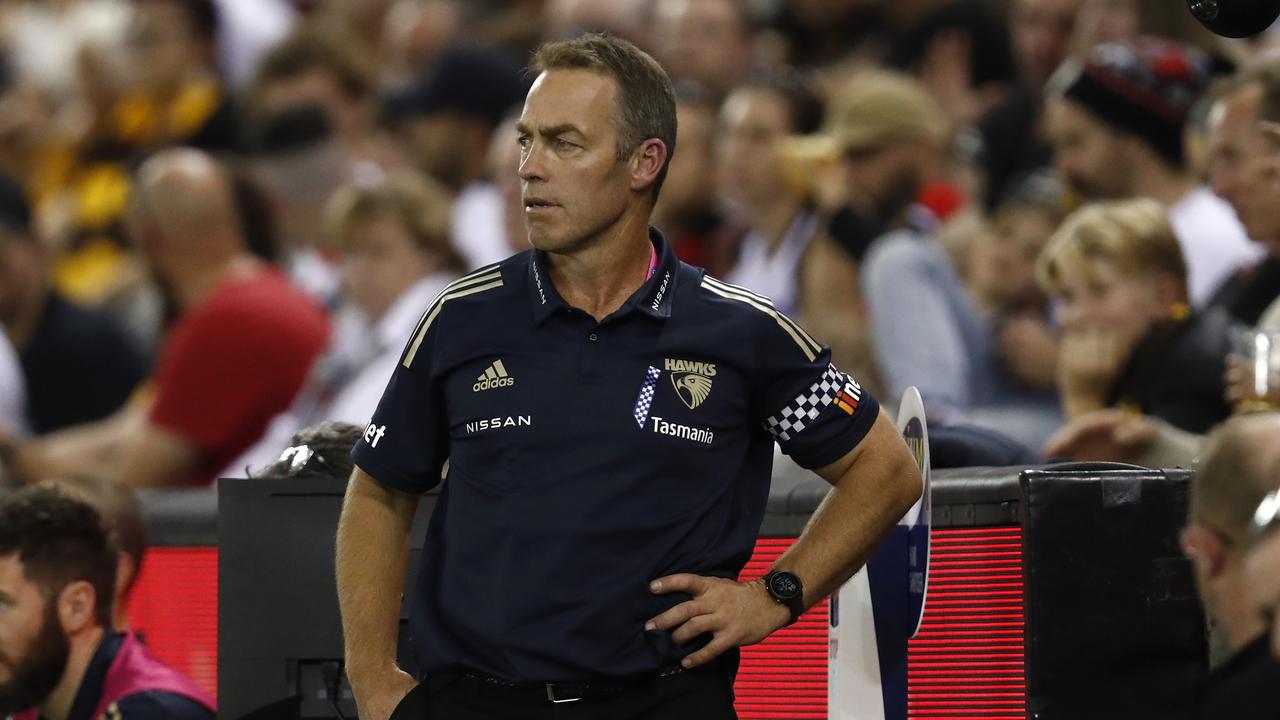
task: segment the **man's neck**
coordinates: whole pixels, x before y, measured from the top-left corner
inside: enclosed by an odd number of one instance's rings
[[[648,236],[648,213],[629,213],[583,249],[572,253],[548,254],[550,278],[559,293],[570,306],[583,310],[599,321],[616,311],[644,284],[647,278],[652,245]]]
[[[183,313],[189,312],[208,298],[222,281],[230,278],[249,276],[261,266],[261,262],[252,256],[246,254],[233,256],[218,262],[189,265],[181,275],[173,280],[175,299]]]
[[[88,668],[104,637],[104,630],[100,627],[95,627],[70,640],[71,645],[66,668],[62,677],[58,684],[39,707],[41,717],[51,720],[67,720],[73,707]]]
[[[1167,208],[1179,202],[1195,185],[1190,177],[1181,171],[1153,162],[1149,171],[1137,173],[1134,191],[1131,195],[1137,197],[1147,197],[1155,199]]]

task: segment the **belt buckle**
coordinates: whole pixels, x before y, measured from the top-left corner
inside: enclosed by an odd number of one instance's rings
[[[552,704],[559,704],[576,702],[582,699],[582,695],[580,694],[574,697],[558,697],[556,691],[556,683],[545,683],[547,698]]]

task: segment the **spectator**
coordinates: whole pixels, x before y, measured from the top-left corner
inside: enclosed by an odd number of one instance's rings
[[[965,290],[948,255],[934,238],[935,219],[914,201],[926,181],[939,175],[943,165],[947,130],[934,101],[918,84],[901,74],[875,73],[856,76],[838,94],[828,112],[828,133],[836,138],[843,160],[847,198],[870,223],[888,228],[872,240],[860,269],[861,282],[870,313],[873,348],[889,397],[899,397],[908,386],[919,386],[931,420],[943,424],[969,420],[1009,434],[1027,444],[1038,445],[1060,421],[1053,397],[1024,392],[1002,369],[997,358],[992,323],[977,308]]]
[[[253,157],[249,167],[272,201],[275,224],[280,232],[282,261],[293,281],[324,306],[334,306],[339,302],[337,270],[331,260],[335,252],[324,246],[322,220],[324,204],[332,193],[362,173],[372,172],[365,164],[387,164],[396,154],[374,135],[373,100],[377,72],[353,46],[351,39],[335,30],[327,32],[305,27],[268,52],[258,70],[251,96]]]
[[[29,479],[68,474],[97,474],[134,486],[203,485],[261,436],[271,418],[288,407],[328,336],[328,323],[318,307],[249,253],[242,238],[228,175],[221,166],[196,150],[175,150],[158,154],[141,167],[129,223],[159,283],[167,288],[178,318],[166,337],[157,368],[153,399],[98,423],[70,429],[21,444],[13,452],[18,475]]]
[[[973,130],[960,132],[956,148],[980,169],[984,209],[992,210],[1012,191],[1019,179],[1051,163],[1052,153],[1043,129],[1044,88],[1052,74],[1068,57],[1077,13],[1082,0],[1012,0],[1009,12],[1010,34],[1019,77],[1002,101],[976,122]]]
[[[502,225],[502,203],[499,191],[485,177],[487,151],[495,127],[511,109],[522,102],[528,86],[518,63],[500,49],[475,46],[457,46],[445,51],[410,87],[390,96],[386,110],[405,148],[419,168],[443,183],[456,196],[451,224],[459,250],[473,269],[509,256]]]
[[[1183,430],[1201,434],[1230,415],[1224,388],[1225,359],[1229,349],[1230,318],[1218,308],[1194,313],[1187,304],[1186,266],[1163,208],[1152,199],[1089,205],[1070,216],[1049,242],[1036,265],[1040,284],[1056,301],[1063,330],[1059,364],[1059,386],[1069,420],[1106,407],[1126,406],[1162,419]]]
[[[705,268],[714,274],[720,274],[725,269],[726,235],[716,203],[717,190],[714,151],[719,136],[716,117],[717,108],[707,92],[699,86],[685,83],[676,86],[676,107],[680,152],[672,157],[664,185],[668,189],[658,199],[654,212],[653,224],[664,232],[678,257],[687,263]]]
[[[104,419],[122,407],[148,375],[147,358],[118,320],[105,312],[72,303],[51,285],[49,256],[42,240],[35,233],[23,188],[6,176],[0,176],[0,319],[21,360],[28,401],[25,411],[32,433],[43,434],[86,422]]]
[[[745,3],[741,0],[657,0],[653,7],[653,24],[651,34],[655,57],[659,60],[675,82],[691,81],[707,89],[717,101],[723,99],[738,86],[747,80],[753,65],[752,30]]]
[[[1048,391],[1056,389],[1058,348],[1056,324],[1051,320],[1048,300],[1035,279],[1035,261],[1062,220],[1064,199],[1061,184],[1052,173],[1038,172],[1020,181],[997,209],[986,232],[979,232],[967,254],[967,283],[979,306],[992,315],[996,323],[1000,357],[1004,366],[1024,387]]]
[[[260,467],[278,457],[280,448],[298,428],[329,419],[362,424],[371,417],[403,350],[404,338],[410,336],[425,310],[447,285],[462,273],[464,263],[451,244],[448,225],[450,209],[449,196],[441,185],[405,171],[373,184],[346,186],[333,196],[326,211],[327,232],[339,248],[343,296],[350,303],[338,312],[332,340],[289,409],[271,422],[270,428],[249,452],[232,462],[220,475],[237,477],[248,468]]]
[[[1220,291],[1214,300],[1240,322],[1250,325],[1258,324],[1264,312],[1280,295],[1280,213],[1276,210],[1280,197],[1280,167],[1276,163],[1276,142],[1263,130],[1263,123],[1280,121],[1280,61],[1270,60],[1245,69],[1222,86],[1210,112],[1210,174],[1213,190],[1231,205],[1252,240],[1265,249],[1265,256],[1257,263],[1237,273]]]
[[[789,135],[816,133],[822,123],[822,103],[800,78],[780,75],[743,84],[731,93],[721,107],[716,169],[722,202],[736,222],[748,228],[738,246],[736,259],[725,275],[725,280],[771,298],[779,310],[789,316],[797,316],[801,300],[799,276],[810,242],[821,230],[820,218],[808,191],[789,181],[779,149]]]
[[[179,720],[215,717],[215,702],[205,691],[161,662],[132,633],[117,633],[111,626],[117,555],[94,507],[50,487],[33,487],[0,496],[0,592],[5,596],[5,611],[0,617],[0,644],[4,649],[7,677],[0,684],[0,712],[24,720],[70,718],[73,710],[87,717],[105,717],[110,707],[117,716],[164,717]]]
[[[1229,656],[1213,670],[1201,691],[1197,716],[1206,720],[1222,718],[1274,718],[1273,691],[1280,679],[1280,663],[1271,655],[1265,617],[1248,593],[1252,584],[1244,563],[1254,511],[1280,477],[1280,416],[1272,414],[1235,418],[1214,432],[1191,485],[1189,520],[1182,534],[1183,547],[1194,568],[1197,588],[1211,625],[1222,633]]]
[[[1193,48],[1152,37],[1132,41],[1098,45],[1081,62],[1070,61],[1050,85],[1047,118],[1056,166],[1074,188],[1090,200],[1152,198],[1164,205],[1188,266],[1191,305],[1201,307],[1238,267],[1253,262],[1259,254],[1228,207],[1187,173],[1184,160],[1183,131],[1189,109],[1211,82],[1212,64],[1207,55]]]

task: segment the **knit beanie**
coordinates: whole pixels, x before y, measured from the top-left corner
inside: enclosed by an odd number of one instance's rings
[[[1213,78],[1214,63],[1206,53],[1188,45],[1153,37],[1141,37],[1130,41],[1103,43],[1092,48],[1083,60],[1071,62],[1061,70],[1062,76],[1052,81],[1064,97],[1079,104],[1101,121],[1117,130],[1134,135],[1148,143],[1160,156],[1176,167],[1183,166],[1183,131],[1190,108],[1207,89]]]

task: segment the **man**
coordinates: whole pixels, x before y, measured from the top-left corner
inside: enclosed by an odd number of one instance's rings
[[[133,635],[116,633],[110,625],[117,555],[93,507],[49,487],[32,487],[0,496],[0,647],[0,715],[13,714],[17,720],[95,720],[99,718],[212,719],[216,708],[213,699],[196,685],[161,663]]]
[[[543,46],[534,57],[538,74],[519,121],[520,171],[531,250],[453,283],[426,311],[361,442],[338,531],[337,572],[349,673],[362,717],[386,719],[415,682],[395,666],[395,641],[408,536],[419,493],[437,485],[446,456],[450,473],[429,531],[411,623],[417,657],[428,679],[413,696],[437,717],[732,718],[736,646],[759,641],[837,588],[864,562],[885,532],[920,495],[920,478],[903,443],[873,398],[828,363],[828,352],[765,300],[680,263],[648,220],[675,142],[675,102],[670,80],[654,60],[622,40],[592,35]],[[734,582],[750,553],[765,509],[774,439],[802,465],[815,469],[835,486],[807,533],[779,560],[769,578]]]
[[[926,183],[941,176],[948,130],[936,103],[916,81],[898,73],[870,72],[851,78],[829,105],[825,134],[833,142],[843,168],[845,199],[863,221],[865,250],[845,243],[855,258],[861,251],[860,280],[870,319],[871,345],[888,394],[896,398],[910,385],[920,388],[930,419],[941,424],[974,423],[1008,434],[1028,446],[1038,446],[1060,422],[1060,412],[1051,393],[1024,390],[999,363],[996,353],[994,319],[982,314],[966,291],[947,252],[935,238],[936,219],[915,200]]]
[[[140,168],[130,219],[131,230],[158,283],[163,287],[177,317],[163,343],[151,394],[104,421],[70,429],[15,446],[9,453],[17,474],[31,480],[60,475],[92,474],[138,487],[204,485],[262,434],[271,418],[288,407],[328,338],[328,321],[318,306],[248,251],[241,232],[229,177],[222,166],[199,151],[183,149],[159,153]]]
[[[1280,473],[1280,414],[1265,414],[1234,418],[1215,431],[1191,486],[1189,521],[1182,538],[1186,554],[1193,563],[1198,590],[1210,621],[1222,632],[1230,656],[1213,670],[1201,694],[1200,718],[1275,718],[1275,709],[1269,702],[1280,679],[1280,665],[1271,656],[1264,617],[1248,594],[1251,583],[1244,566],[1250,523],[1259,501],[1276,486]]]
[[[1183,132],[1189,108],[1210,85],[1212,64],[1205,54],[1193,48],[1151,37],[1138,40],[1103,44],[1093,48],[1082,62],[1069,61],[1049,84],[1046,119],[1056,167],[1079,193],[1090,199],[1153,198],[1165,205],[1187,262],[1192,306],[1201,307],[1237,268],[1251,263],[1260,255],[1228,207],[1194,179],[1185,167]]]
[[[100,420],[119,410],[148,375],[147,360],[136,342],[116,319],[105,312],[75,304],[53,287],[49,254],[42,239],[36,235],[27,198],[21,186],[9,176],[0,176],[0,320],[21,360],[28,397],[26,411],[33,434],[48,433],[77,424]]]
[[[1263,128],[1264,123],[1280,121],[1280,62],[1273,59],[1248,67],[1223,86],[1211,108],[1209,118],[1210,179],[1213,190],[1231,205],[1250,238],[1265,250],[1265,256],[1256,264],[1233,277],[1214,299],[1240,321],[1250,325],[1257,324],[1267,308],[1280,294],[1280,212],[1275,211],[1280,197],[1280,167],[1276,162],[1276,144]]]

